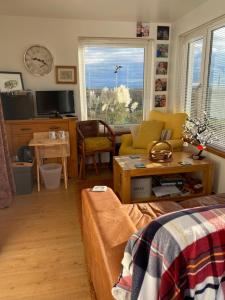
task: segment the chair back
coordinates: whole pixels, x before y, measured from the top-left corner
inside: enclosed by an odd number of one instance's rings
[[[85,121],[79,121],[78,120],[77,125],[78,131],[79,129],[84,137],[84,138],[91,137],[95,137],[99,135],[99,121],[97,120],[89,120]]]
[[[180,139],[182,137],[183,127],[187,118],[187,114],[185,113],[178,113],[164,112],[151,110],[149,114],[149,120],[155,120],[162,121],[165,123],[164,128],[166,129],[170,129],[172,130],[172,134],[171,138],[172,140],[176,139]]]

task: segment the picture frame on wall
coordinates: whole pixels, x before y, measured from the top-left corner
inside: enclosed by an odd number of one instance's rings
[[[169,40],[169,30],[170,30],[169,26],[157,26],[157,40]]]
[[[155,91],[166,91],[167,89],[167,79],[165,78],[159,78],[155,80]]]
[[[166,95],[164,94],[162,95],[155,95],[155,105],[153,106],[158,107],[166,107],[166,101],[167,103]]]
[[[23,81],[22,77],[22,73],[20,72],[12,72],[0,71],[0,92],[12,92],[25,90],[24,89]]]
[[[167,61],[158,61],[156,64],[156,75],[167,75],[168,63]]]
[[[156,54],[157,58],[168,58],[168,53],[169,45],[167,44],[157,44],[157,49]]]
[[[141,22],[137,22],[136,33],[136,37],[149,37],[150,33],[150,23]]]
[[[55,69],[56,79],[56,83],[63,84],[76,84],[77,82],[76,66],[56,66]]]

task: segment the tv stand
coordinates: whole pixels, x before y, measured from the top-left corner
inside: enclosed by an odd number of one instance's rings
[[[52,111],[49,116],[51,118],[62,118],[62,115],[57,111]]]
[[[70,157],[68,157],[68,173],[69,177],[78,177],[77,147],[76,124],[76,118],[35,118],[37,119],[21,120],[6,120],[5,122],[7,134],[10,153],[11,157],[17,155],[18,149],[22,146],[26,146],[33,137],[33,133],[36,132],[57,131],[62,130],[69,132],[70,146]]]

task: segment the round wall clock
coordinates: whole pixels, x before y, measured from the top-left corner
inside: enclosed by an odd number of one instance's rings
[[[27,49],[24,55],[24,63],[28,71],[34,75],[39,76],[43,76],[51,72],[51,71],[53,67],[53,57],[51,53],[46,47],[39,45],[33,45]]]

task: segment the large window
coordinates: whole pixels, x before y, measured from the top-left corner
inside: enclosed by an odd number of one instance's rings
[[[209,120],[209,124],[214,131],[216,136],[216,138],[211,146],[225,152],[225,19],[224,22],[209,26],[201,37],[196,33],[196,38],[193,40],[193,32],[191,37],[185,36],[184,43],[186,56],[185,75],[185,91],[183,107],[190,117],[194,118],[196,117],[201,118],[205,111]]]
[[[100,40],[98,43],[88,42],[84,42],[80,48],[80,65],[82,69],[82,78],[81,91],[83,119],[101,119],[112,125],[119,125],[140,123],[143,119],[144,99],[146,98],[145,87],[145,62],[146,58],[147,44],[121,43],[105,43]]]

